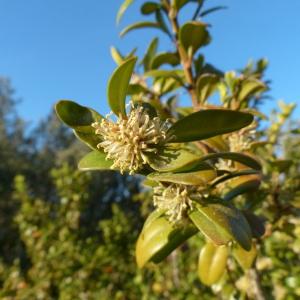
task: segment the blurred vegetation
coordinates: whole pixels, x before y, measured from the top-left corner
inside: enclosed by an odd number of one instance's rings
[[[32,131],[26,130],[26,123],[18,115],[16,110],[18,101],[14,97],[13,89],[8,79],[0,78],[0,293],[0,298],[10,300],[47,299],[125,299],[136,300],[173,299],[177,300],[216,299],[249,299],[251,295],[251,273],[243,271],[236,261],[230,256],[226,267],[228,271],[219,282],[210,288],[200,283],[197,273],[199,251],[205,242],[202,236],[196,235],[174,251],[159,265],[151,264],[144,270],[137,269],[135,258],[135,243],[146,217],[153,208],[151,191],[141,184],[141,177],[122,175],[114,171],[91,172],[84,173],[77,170],[77,160],[88,150],[74,138],[73,133],[59,122],[53,112]],[[253,150],[263,163],[263,180],[259,190],[237,197],[237,204],[262,216],[265,220],[266,232],[258,244],[258,254],[255,264],[259,283],[266,299],[291,300],[300,298],[300,145],[299,124],[291,118],[294,106],[280,102],[278,110],[273,112],[268,120],[258,111],[266,99],[266,88],[250,95],[242,106],[258,115],[259,125],[257,132],[260,141],[266,141]],[[222,72],[205,62],[201,55],[195,63],[199,77],[207,72],[212,76],[208,83],[202,82],[207,91],[202,104],[218,90],[222,104],[230,108],[239,106],[236,96],[248,78],[263,80],[266,64],[264,60],[249,64],[240,72]],[[143,97],[156,103],[156,109],[168,116],[175,110],[178,115],[186,113],[190,108],[178,107],[175,95],[171,94],[179,87],[173,78],[157,80],[154,90],[149,89],[137,74],[132,97]],[[149,61],[155,54],[151,48],[143,60],[144,71],[149,71]],[[113,54],[114,58],[123,59],[115,48]],[[176,1],[183,6],[189,1]],[[267,87],[269,82],[264,80]]]

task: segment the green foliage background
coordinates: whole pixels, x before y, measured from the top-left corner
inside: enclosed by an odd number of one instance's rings
[[[230,258],[227,267],[229,271],[222,277],[221,281],[210,288],[201,284],[197,275],[197,262],[199,252],[205,240],[197,235],[175,251],[163,262],[158,265],[151,264],[143,270],[137,268],[135,260],[135,243],[146,217],[152,209],[150,191],[141,185],[141,178],[124,175],[109,171],[84,173],[77,170],[77,160],[87,152],[85,147],[75,140],[72,133],[58,121],[54,113],[28,134],[24,121],[19,118],[16,112],[16,102],[10,82],[4,78],[0,78],[0,273],[0,299],[83,299],[179,299],[247,299],[248,279],[236,262]],[[273,113],[268,122],[263,121],[259,133],[261,138],[271,143],[257,150],[257,154],[265,161],[263,184],[258,192],[243,196],[240,202],[249,201],[249,207],[265,218],[267,229],[259,248],[256,266],[260,276],[259,280],[267,299],[300,299],[300,222],[299,218],[300,198],[300,142],[298,124],[291,119],[292,106],[280,102],[280,108]],[[235,73],[229,72],[221,75],[220,95],[225,103],[232,105],[231,85],[236,79]],[[264,67],[261,60],[256,67],[249,65],[242,72],[243,76],[262,78]],[[157,97],[157,109],[168,115],[174,109],[172,96],[163,105]],[[163,82],[160,86],[161,96],[179,88],[173,78],[170,83]],[[199,90],[204,102],[213,91],[216,83],[213,76],[209,82],[212,89],[202,93],[205,82],[199,82]],[[144,71],[149,71],[151,51],[155,48],[155,40],[143,61]],[[264,100],[263,96],[245,104],[248,109],[257,109]],[[219,71],[207,63],[203,68],[219,76]],[[141,87],[136,84],[132,89],[132,97],[138,97]],[[112,53],[116,61],[123,59],[115,48]],[[178,113],[185,114],[188,108],[178,108]],[[177,57],[166,58],[176,65]],[[284,157],[285,161],[278,161],[277,157]]]

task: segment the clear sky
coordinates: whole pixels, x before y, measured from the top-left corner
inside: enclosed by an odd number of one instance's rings
[[[71,99],[95,108],[104,114],[109,111],[106,102],[106,84],[115,65],[110,55],[110,46],[115,45],[125,52],[139,45],[139,53],[144,53],[147,44],[157,31],[137,31],[122,39],[117,36],[122,27],[139,19],[140,15],[136,5],[129,9],[119,27],[117,29],[115,22],[116,13],[123,0],[0,0],[0,74],[11,78],[16,94],[22,101],[18,109],[23,119],[35,123],[47,115],[55,102],[59,99]],[[207,0],[206,6],[225,5],[229,8],[209,16],[206,21],[212,24],[213,43],[205,49],[207,60],[223,70],[237,69],[245,65],[250,58],[257,59],[265,56],[271,62],[266,76],[272,80],[272,90],[270,94],[273,97],[265,107],[268,111],[278,99],[284,99],[288,102],[300,102],[300,0]],[[162,51],[169,44],[161,43]],[[137,4],[142,2],[136,0]]]

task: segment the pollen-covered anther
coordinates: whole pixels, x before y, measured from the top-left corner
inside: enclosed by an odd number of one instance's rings
[[[142,169],[143,165],[147,164],[147,153],[156,153],[159,146],[166,142],[166,133],[170,123],[161,121],[158,117],[151,119],[145,110],[141,106],[135,107],[131,106],[131,110],[128,117],[119,116],[119,117],[115,123],[111,118],[111,114],[108,115],[106,119],[102,119],[100,122],[96,122],[91,125],[95,128],[95,133],[101,136],[102,140],[97,146],[98,148],[103,149],[106,154],[107,152],[107,159],[112,159],[114,162],[111,168],[115,169],[119,169],[121,173],[128,171],[131,175]]]
[[[174,223],[178,223],[185,218],[188,211],[193,209],[193,202],[190,197],[198,197],[196,198],[202,197],[201,193],[197,189],[197,187],[184,185],[180,184],[171,184],[167,186],[161,185],[154,187],[154,191],[153,202],[156,207],[161,210],[164,210],[166,215],[168,216],[170,222]]]

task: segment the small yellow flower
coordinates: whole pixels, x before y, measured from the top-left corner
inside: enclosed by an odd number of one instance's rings
[[[158,151],[158,147],[166,142],[167,138],[166,133],[170,123],[161,121],[158,117],[151,119],[149,115],[142,106],[135,107],[130,102],[131,110],[128,117],[119,116],[116,122],[113,121],[110,113],[106,118],[92,124],[95,129],[95,133],[101,136],[103,141],[98,144],[97,147],[104,150],[107,155],[107,159],[112,159],[114,163],[111,168],[119,168],[121,173],[128,171],[131,175],[143,168],[143,165],[147,164],[147,153],[155,153]]]

